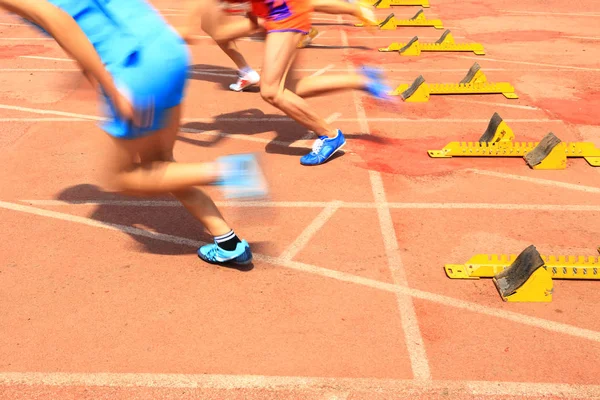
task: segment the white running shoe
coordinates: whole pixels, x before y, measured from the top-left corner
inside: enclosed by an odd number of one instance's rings
[[[237,82],[229,86],[230,90],[240,92],[250,87],[255,86],[260,82],[260,76],[255,70],[251,70],[246,73],[240,73]]]

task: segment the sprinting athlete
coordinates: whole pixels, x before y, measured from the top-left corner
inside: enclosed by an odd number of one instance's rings
[[[368,25],[373,25],[378,22],[371,7],[361,2],[349,2],[342,0],[310,0],[314,11],[330,14],[341,15],[350,15],[355,17]],[[260,76],[248,63],[236,45],[235,41],[218,41],[217,44],[233,62],[236,66],[238,70],[238,78],[236,83],[233,83],[229,86],[230,90],[238,92],[258,85],[260,81]],[[298,43],[298,48],[303,48],[310,44],[319,33],[318,30],[311,26],[309,32],[300,39]],[[224,4],[233,4],[237,5],[246,4],[251,4],[250,0],[223,0]],[[194,40],[187,33],[187,29],[180,32],[189,44]]]
[[[252,0],[252,18],[226,22],[216,0],[193,0],[193,8],[190,13],[191,21],[186,29],[192,29],[187,33],[192,39],[200,27],[216,41],[228,41],[248,35],[262,27],[266,32],[266,36],[260,90],[261,95],[265,101],[282,111],[287,115],[319,136],[313,145],[312,151],[301,158],[301,164],[311,166],[322,164],[345,145],[346,141],[342,132],[329,124],[308,105],[304,98],[335,91],[346,90],[363,90],[380,99],[391,100],[388,95],[390,88],[385,85],[380,71],[367,66],[358,72],[339,75],[314,76],[298,79],[293,76],[293,66],[297,52],[297,45],[302,36],[307,34],[311,27],[312,3],[308,0]],[[194,19],[200,16],[200,21]]]
[[[184,96],[190,59],[186,44],[145,0],[0,0],[0,7],[17,14],[35,25],[54,38],[64,50],[78,62],[85,74],[100,89],[102,100],[106,108],[108,120],[102,123],[102,129],[112,137],[112,155],[106,167],[110,185],[118,190],[132,195],[153,195],[171,193],[182,202],[189,212],[203,224],[214,237],[214,243],[201,247],[197,254],[205,261],[218,264],[228,263],[245,264],[251,262],[252,256],[248,243],[238,237],[224,219],[211,198],[197,187],[214,183],[223,185],[227,193],[238,196],[261,195],[266,192],[256,160],[251,156],[227,157],[208,163],[176,163],[173,158],[173,149],[181,117],[181,103]]]

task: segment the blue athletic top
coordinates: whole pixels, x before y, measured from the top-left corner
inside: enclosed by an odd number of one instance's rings
[[[102,128],[113,136],[122,139],[131,139],[155,132],[163,128],[168,121],[169,110],[181,103],[186,85],[189,62],[187,47],[179,35],[146,0],[47,0],[71,16],[93,45],[107,69],[113,76],[116,83],[127,91],[134,106],[145,107],[152,103],[152,125],[141,128],[120,117],[111,100],[103,93],[107,120],[102,122]]]
[[[159,13],[145,0],[48,0],[53,4],[68,13],[74,19],[93,45],[104,63],[109,65],[121,62],[140,49],[141,45],[150,43],[160,36],[169,26]]]

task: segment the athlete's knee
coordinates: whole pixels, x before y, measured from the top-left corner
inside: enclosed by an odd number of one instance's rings
[[[132,177],[131,170],[118,170],[120,171],[113,170],[108,177],[108,184],[112,190],[123,194],[130,195],[136,195],[138,192],[138,186],[135,181]]]
[[[140,186],[138,176],[142,169],[140,165],[136,164],[137,165],[127,165],[111,166],[106,169],[104,177],[105,179],[105,185],[109,190],[121,193],[127,195],[135,195],[133,196],[141,195]]]
[[[282,92],[278,86],[261,83],[260,92],[262,98],[267,102],[272,105],[276,106],[279,104]]]

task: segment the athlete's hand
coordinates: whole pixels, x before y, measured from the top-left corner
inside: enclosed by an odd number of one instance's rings
[[[135,107],[133,104],[128,93],[124,89],[119,89],[115,95],[111,99],[116,110],[120,117],[133,123],[136,127],[147,128],[152,125],[154,117],[154,101],[151,99],[146,99],[143,101],[139,101]]]
[[[117,92],[115,96],[111,99],[116,110],[120,117],[127,120],[134,121],[136,113],[134,108],[132,104],[126,96],[120,92]]]
[[[247,11],[246,16],[251,22],[254,25],[255,29],[260,29],[264,30],[264,27],[265,19],[258,17],[252,13]]]

